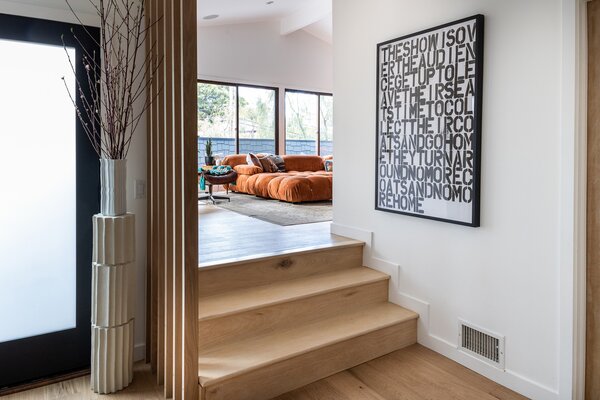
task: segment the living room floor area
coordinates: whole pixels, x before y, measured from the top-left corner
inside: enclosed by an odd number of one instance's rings
[[[204,204],[202,201],[199,205],[199,267],[207,267],[226,262],[232,262],[245,259],[276,254],[291,250],[325,246],[346,241],[349,239],[330,234],[330,222],[322,222],[284,226],[275,224],[241,214],[210,204]]]

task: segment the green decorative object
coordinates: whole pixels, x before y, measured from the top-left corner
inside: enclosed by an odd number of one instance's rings
[[[205,164],[208,165],[214,165],[214,158],[212,154],[212,141],[209,137],[205,145]]]

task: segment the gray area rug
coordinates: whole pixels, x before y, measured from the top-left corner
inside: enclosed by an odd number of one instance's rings
[[[218,207],[282,226],[305,224],[328,221],[332,221],[332,202],[313,202],[297,204],[288,203],[277,200],[266,199],[250,195],[230,193],[231,201],[222,200],[217,203]]]

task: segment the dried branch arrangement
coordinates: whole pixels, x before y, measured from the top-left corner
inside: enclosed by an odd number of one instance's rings
[[[75,93],[65,84],[79,119],[99,158],[122,159],[127,157],[133,136],[146,111],[155,99],[146,96],[146,90],[151,83],[161,61],[153,62],[154,42],[149,48],[144,57],[140,56],[142,48],[146,46],[151,26],[144,26],[145,13],[143,0],[88,0],[99,16],[100,26],[100,40],[91,35],[69,2],[65,0],[70,9],[89,36],[100,48],[100,54],[86,49],[81,40],[73,33],[75,39],[83,49],[83,66],[86,72],[86,78],[83,82],[78,80],[75,65],[67,53],[76,82]],[[84,96],[83,87],[90,90],[91,96]]]

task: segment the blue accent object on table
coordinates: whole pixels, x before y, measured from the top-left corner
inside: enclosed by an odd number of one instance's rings
[[[211,175],[225,175],[229,173],[232,169],[232,167],[228,165],[223,165],[219,166],[213,166],[212,169],[205,171]]]
[[[232,171],[232,167],[228,165],[223,165],[219,166],[213,166],[211,169],[205,170],[199,167],[197,172],[202,174],[200,181],[200,190],[206,190],[205,174],[217,176],[226,175]],[[235,185],[235,181],[231,184]]]

